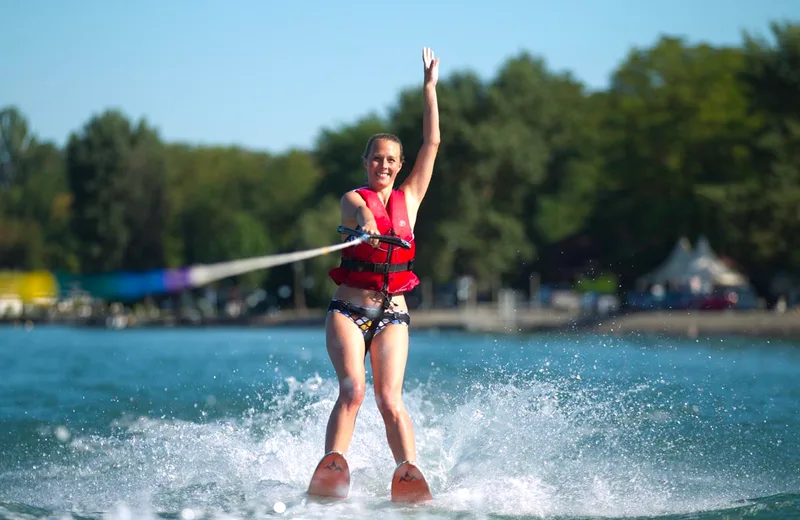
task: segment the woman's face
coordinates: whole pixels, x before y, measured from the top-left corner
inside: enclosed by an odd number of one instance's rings
[[[402,153],[400,145],[393,141],[382,139],[377,139],[373,144],[369,154],[365,160],[365,164],[369,186],[377,191],[393,186],[396,177],[402,166]]]

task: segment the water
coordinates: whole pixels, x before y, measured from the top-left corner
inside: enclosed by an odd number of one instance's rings
[[[303,496],[312,472],[322,454],[325,424],[337,392],[320,329],[183,329],[114,331],[45,327],[31,329],[0,327],[0,518],[194,519],[275,518],[631,518],[800,518],[800,344],[735,338],[692,340],[646,337],[616,338],[578,335],[502,336],[414,331],[404,397],[417,432],[418,457],[436,500],[425,506],[398,506],[389,501],[389,481],[394,465],[369,386],[348,457],[352,473],[351,497],[334,505],[309,502]]]

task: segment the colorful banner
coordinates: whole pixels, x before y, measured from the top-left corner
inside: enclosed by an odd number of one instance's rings
[[[139,300],[149,295],[156,295],[179,292],[196,286],[190,278],[191,268],[154,270],[143,272],[118,272],[90,275],[83,275],[60,273],[53,273],[45,271],[27,272],[0,272],[0,299],[20,300],[27,304],[49,304],[73,294],[84,293],[96,298],[123,301],[132,301]]]
[[[190,267],[180,269],[164,269],[141,272],[117,272],[91,275],[57,274],[55,276],[61,296],[76,292],[85,292],[93,297],[110,300],[131,301],[139,300],[149,295],[157,295],[182,291],[194,287],[189,278]]]
[[[355,246],[368,238],[363,235],[355,240],[308,250],[250,258],[212,264],[204,264],[174,269],[161,269],[139,272],[126,271],[83,275],[42,271],[30,272],[0,271],[0,300],[20,300],[24,303],[49,304],[77,293],[83,293],[95,298],[122,302],[140,300],[145,297],[173,293],[202,286],[215,281],[279,265],[296,262]]]
[[[20,272],[0,271],[0,299],[18,299],[24,303],[39,304],[48,304],[53,302],[58,298],[59,290],[59,285],[54,274],[46,271]]]

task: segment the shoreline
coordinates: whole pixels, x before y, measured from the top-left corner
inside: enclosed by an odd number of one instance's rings
[[[412,310],[411,326],[418,330],[451,330],[467,332],[505,334],[534,333],[592,333],[604,335],[651,334],[696,338],[706,336],[732,335],[782,338],[800,340],[800,312],[779,313],[766,310],[734,310],[624,311],[603,316],[585,316],[580,313],[563,311],[525,309],[504,315],[492,309],[460,310],[418,310]],[[324,312],[315,315],[301,316],[289,316],[260,320],[250,326],[270,326],[274,327],[311,326],[324,327]]]
[[[447,330],[478,333],[506,334],[537,333],[591,333],[605,335],[651,334],[693,338],[724,335],[771,337],[800,341],[800,312],[779,313],[765,310],[725,310],[719,311],[697,310],[620,312],[603,316],[587,316],[577,312],[561,311],[546,309],[523,309],[502,313],[491,307],[469,309],[415,309],[411,311],[411,327],[416,330]],[[123,316],[100,316],[85,319],[61,318],[0,319],[0,324],[14,324],[28,327],[43,324],[112,329],[166,327],[185,327],[190,328],[223,327],[275,328],[280,327],[324,327],[326,311],[322,309],[311,309],[304,311],[288,310],[273,314],[239,318],[222,318],[198,320],[182,319],[171,317],[141,321]]]
[[[800,340],[800,313],[796,312],[782,314],[771,311],[748,310],[744,311],[725,310],[721,311],[664,311],[636,312],[604,320],[600,319],[589,325],[589,330],[600,334],[651,333],[682,336],[692,338],[726,335],[765,337]]]

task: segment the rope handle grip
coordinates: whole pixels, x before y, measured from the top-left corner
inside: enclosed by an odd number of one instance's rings
[[[345,234],[366,240],[371,239],[376,239],[382,242],[395,245],[404,249],[411,249],[411,244],[407,241],[396,236],[382,235],[373,235],[365,233],[341,225],[337,227],[337,232],[341,234]]]

